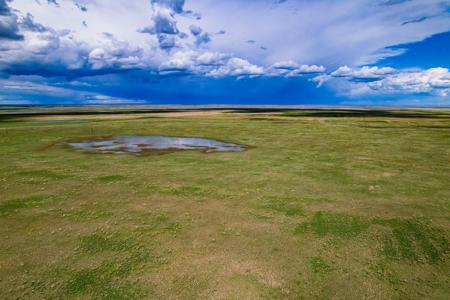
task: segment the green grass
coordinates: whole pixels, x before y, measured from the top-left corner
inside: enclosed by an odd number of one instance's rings
[[[340,238],[350,238],[355,237],[367,230],[369,226],[369,223],[361,218],[345,214],[339,214],[327,212],[316,212],[312,218],[311,221],[302,223],[297,226],[296,231],[297,233],[312,232],[319,236],[326,236],[328,235]]]
[[[319,257],[312,257],[309,262],[310,267],[313,273],[328,273],[332,271],[334,269],[328,263],[321,258]]]
[[[94,298],[103,299],[141,299],[146,297],[153,292],[152,288],[138,283],[134,280],[128,278],[135,273],[146,268],[157,268],[164,264],[164,260],[160,257],[155,256],[147,245],[139,241],[139,235],[134,234],[125,238],[121,238],[118,234],[113,234],[96,233],[82,237],[78,248],[82,256],[100,255],[108,258],[97,267],[90,267],[72,271],[70,277],[63,289],[62,293],[71,296],[89,295]]]
[[[67,175],[63,174],[63,173],[62,169],[57,172],[50,170],[31,170],[27,171],[24,171],[18,172],[18,175],[26,177],[30,177],[35,178],[35,177],[47,179],[51,179],[55,180],[67,178]]]
[[[109,175],[105,176],[101,176],[97,178],[99,181],[107,183],[111,183],[123,181],[127,179],[127,177],[120,175]]]
[[[383,239],[384,243],[383,248],[383,252],[389,259],[406,260],[416,262],[427,262],[437,264],[445,259],[446,254],[450,251],[450,244],[447,238],[447,234],[440,229],[431,227],[421,223],[410,220],[386,220],[379,223],[389,226],[391,232],[385,235]]]
[[[106,264],[94,269],[86,269],[79,271],[72,276],[66,288],[66,296],[72,296],[89,295],[96,299],[141,299],[148,296],[149,291],[146,291],[143,287],[134,285],[126,280],[121,276],[116,275],[123,272],[123,266],[118,266]]]
[[[15,110],[1,110],[0,122],[0,299],[447,299],[449,294],[450,268],[450,112],[445,110],[361,111],[324,110],[231,112],[213,116],[164,118],[152,113],[138,115],[100,116],[102,121],[89,123],[32,123],[27,117],[1,118],[4,114],[23,111],[44,113],[53,108],[26,108]],[[53,145],[63,140],[114,135],[160,135],[213,138],[252,146],[249,150],[239,153],[205,153],[190,151],[151,156],[86,154]],[[77,108],[57,108],[71,113],[67,118],[90,118],[98,116],[73,115]]]
[[[37,196],[32,196],[21,198],[9,200],[0,203],[0,217],[10,215],[18,212],[24,209],[35,208],[40,207],[52,201],[53,197],[49,196],[35,195]]]
[[[272,211],[278,213],[284,214],[287,216],[300,216],[304,214],[304,211],[301,205],[297,201],[290,199],[276,198],[272,198],[274,199],[270,199],[264,207],[267,210]]]
[[[82,238],[80,248],[85,252],[89,254],[93,254],[105,251],[121,251],[131,249],[136,246],[132,242],[128,240],[124,240],[116,239],[100,234],[96,233],[96,234],[89,235]]]
[[[165,262],[163,258],[155,255],[149,246],[139,240],[140,235],[133,233],[126,237],[121,237],[119,233],[104,233],[99,232],[81,237],[77,248],[78,258],[74,263],[61,269],[56,268],[47,274],[41,274],[40,278],[47,278],[43,281],[39,280],[34,284],[35,288],[45,294],[45,281],[59,281],[59,288],[57,294],[64,297],[90,297],[94,299],[143,299],[153,294],[152,286],[146,285],[132,278],[145,270],[159,269]],[[90,257],[97,257],[95,261],[91,261],[92,266],[82,266],[78,263]]]

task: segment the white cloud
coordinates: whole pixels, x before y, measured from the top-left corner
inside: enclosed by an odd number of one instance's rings
[[[264,69],[261,67],[252,64],[246,60],[234,57],[229,59],[226,64],[210,72],[207,74],[213,77],[234,76],[256,76],[264,74]]]
[[[436,33],[448,31],[450,27],[450,19],[443,1],[439,0],[417,0],[398,5],[379,5],[382,1],[372,0],[355,0],[337,1],[327,0],[305,1],[288,1],[281,5],[268,0],[254,1],[231,0],[225,1],[203,0],[205,1],[186,1],[186,7],[203,13],[204,17],[197,25],[211,32],[226,30],[227,35],[213,40],[211,46],[215,51],[230,52],[259,64],[270,65],[279,61],[292,60],[308,64],[315,64],[333,68],[344,65],[355,66],[371,63],[381,58],[399,54],[402,50],[385,50],[389,46],[420,41]],[[266,47],[268,51],[256,51],[253,45],[245,42],[249,40],[254,40]],[[405,21],[422,17],[423,16],[435,16],[419,22],[403,25]],[[231,23],[229,16],[233,16]]]
[[[342,66],[335,71],[330,74],[331,76],[336,77],[347,77],[355,79],[377,79],[385,77],[386,75],[395,73],[397,71],[393,68],[389,67],[371,67],[365,66],[361,68],[354,69],[347,66]]]
[[[312,65],[301,65],[291,60],[285,61],[275,63],[269,68],[268,73],[275,76],[300,76],[306,74],[312,74],[323,73],[327,70],[324,66]]]
[[[59,82],[48,82],[46,79],[39,76],[13,76],[7,79],[0,79],[0,105],[21,105],[34,104],[33,100],[29,100],[30,96],[32,98],[36,96],[44,96],[47,98],[66,99],[70,99],[71,103],[94,104],[141,104],[146,102],[139,99],[126,99],[114,97],[94,92],[87,92],[79,91],[80,85],[75,83],[62,86],[61,87]],[[39,104],[40,100],[35,103]]]
[[[109,68],[114,67],[119,69],[140,68],[144,68],[148,67],[148,59],[144,50],[139,47],[131,45],[125,41],[120,41],[110,34],[106,34],[104,38],[101,41],[99,46],[91,51],[88,56],[88,61],[94,70],[95,69]]]
[[[385,47],[422,40],[436,33],[450,30],[450,20],[445,4],[450,4],[449,0],[418,0],[401,3],[390,1],[355,0],[339,1],[326,0],[306,1],[278,1],[268,0],[252,1],[232,0],[224,1],[202,0],[140,0],[136,1],[78,0],[79,5],[89,6],[87,10],[77,9],[73,1],[59,1],[59,6],[49,5],[45,1],[16,0],[7,4],[18,10],[1,15],[0,32],[5,25],[17,35],[0,44],[0,71],[18,70],[22,73],[49,76],[70,71],[81,71],[86,72],[108,70],[140,69],[165,75],[176,72],[216,77],[233,76],[291,76],[316,75],[312,80],[321,85],[327,82],[341,82],[352,94],[375,93],[428,93],[445,95],[449,93],[448,69],[439,68],[412,71],[398,70],[389,67],[363,66],[365,62],[373,62],[382,58],[403,53],[403,49],[393,50]],[[336,70],[326,74],[326,68]],[[219,32],[227,34],[210,34],[214,32]],[[21,34],[25,39],[16,38]]]
[[[18,33],[19,29],[18,26],[17,17],[11,10],[6,0],[0,0],[0,40],[6,39],[7,40],[17,40],[23,37]]]
[[[0,105],[15,106],[15,105],[19,106],[26,105],[33,105],[34,103],[33,101],[29,100],[10,99],[4,99],[0,98]]]
[[[368,83],[367,86],[370,90],[385,93],[428,93],[443,96],[448,96],[450,93],[450,73],[448,68],[432,68],[427,70],[419,71],[399,72],[401,73],[386,76],[384,79]]]
[[[10,3],[24,15],[29,12],[33,14],[37,21],[58,30],[67,28],[77,33],[77,37],[85,42],[98,39],[99,33],[110,32],[120,40],[126,41],[142,48],[155,46],[161,42],[166,50],[175,47],[185,48],[188,39],[191,43],[188,47],[204,47],[205,43],[197,43],[193,35],[185,40],[172,33],[189,33],[191,25],[200,28],[206,33],[227,31],[225,35],[209,35],[210,40],[207,51],[229,53],[258,65],[266,67],[280,61],[294,60],[309,65],[323,65],[329,68],[336,68],[343,65],[356,66],[371,63],[384,57],[401,54],[403,49],[389,49],[385,47],[420,41],[434,34],[450,30],[450,18],[445,6],[449,4],[449,0],[416,0],[394,5],[388,5],[380,0],[355,0],[337,1],[327,0],[305,1],[288,1],[280,5],[271,0],[248,1],[236,0],[219,1],[207,0],[152,0],[150,5],[148,0],[127,1],[93,0],[80,2],[90,7],[87,12],[76,9],[72,1],[60,1],[59,7],[45,4],[39,5],[29,0],[16,0]],[[155,35],[143,35],[136,31],[146,28]],[[258,47],[247,43],[248,39],[258,41]],[[195,14],[204,16],[200,19],[190,17]],[[157,26],[152,18],[160,19]],[[83,21],[90,25],[87,29],[83,25]],[[260,50],[260,46],[265,48],[265,51]]]
[[[231,55],[217,52],[204,52],[197,57],[197,63],[200,65],[211,66],[222,65],[225,59],[231,57],[229,56]]]
[[[167,62],[162,63],[159,69],[161,74],[171,74],[174,72],[182,72],[203,75],[213,72],[218,68],[223,67],[232,56],[227,54],[220,53],[214,52],[202,52],[191,50],[187,50],[183,51],[178,51],[173,54]]]
[[[92,95],[94,96],[89,96],[84,99],[83,98],[83,103],[89,105],[125,105],[140,104],[149,103],[145,101],[137,99],[125,99],[119,98],[103,95]]]
[[[450,95],[450,73],[448,68],[432,68],[425,70],[397,70],[389,68],[391,70],[380,70],[383,68],[373,69],[373,68],[350,69],[346,67],[338,68],[339,72],[334,72],[330,74],[323,74],[312,79],[320,86],[326,83],[343,95],[350,96],[373,95],[389,95],[412,94],[425,94],[445,97]],[[368,79],[366,80],[356,80],[358,79]]]
[[[327,82],[333,77],[327,74],[322,74],[317,76],[316,76],[310,80],[313,82],[316,82],[318,88],[322,86],[323,84]]]
[[[183,8],[185,1],[186,0],[151,0],[151,3],[156,6],[160,6],[168,8],[173,11],[177,13],[181,13],[183,12]]]

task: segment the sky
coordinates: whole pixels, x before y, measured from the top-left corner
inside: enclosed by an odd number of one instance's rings
[[[143,104],[166,105],[340,105],[385,106],[450,106],[450,0],[167,0],[0,0],[0,105],[134,105]]]

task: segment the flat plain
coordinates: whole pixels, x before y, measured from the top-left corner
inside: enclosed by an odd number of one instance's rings
[[[416,109],[235,109],[229,108],[204,110],[119,108],[106,110],[99,108],[0,108],[0,295],[1,299],[449,299],[450,288],[450,110]],[[250,146],[245,152],[203,153],[199,151],[183,151],[142,155],[124,155],[84,153],[59,146],[62,141],[124,135],[210,138]]]

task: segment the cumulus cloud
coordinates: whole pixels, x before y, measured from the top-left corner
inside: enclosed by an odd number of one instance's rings
[[[263,67],[257,66],[243,59],[235,57],[229,54],[214,52],[182,51],[177,51],[168,62],[162,64],[159,70],[161,74],[173,74],[174,72],[188,74],[186,73],[215,77],[224,77],[233,76],[238,77],[251,76],[263,76],[265,71]]]
[[[64,1],[40,1],[49,5],[40,6],[27,0],[0,0],[0,71],[9,74],[41,75],[45,77],[62,76],[72,79],[99,74],[122,74],[133,69],[157,76],[192,75],[211,77],[304,77],[322,85],[328,83],[345,85],[351,93],[426,93],[440,95],[448,95],[448,70],[440,68],[425,70],[399,70],[388,67],[364,66],[366,62],[404,53],[404,48],[392,50],[390,46],[406,42],[417,41],[436,33],[450,29],[449,15],[442,14],[442,0],[384,1],[353,0],[334,2],[318,0],[312,4],[307,1],[288,1],[289,5],[276,5],[286,1],[244,1],[232,0],[215,3],[207,1],[161,0],[139,1],[80,0]],[[55,11],[61,13],[65,18],[54,18]],[[122,14],[126,21],[113,23]],[[316,13],[327,9],[327,16]],[[197,12],[202,11],[203,18]]]
[[[201,34],[196,37],[196,41],[195,42],[197,46],[199,46],[203,44],[207,44],[207,43],[211,42],[211,37],[209,33],[206,32]]]
[[[39,32],[44,32],[49,30],[50,29],[41,24],[34,21],[34,17],[32,14],[28,13],[21,21],[21,25],[22,29],[30,31]]]
[[[196,36],[200,35],[203,31],[202,28],[196,25],[192,24],[189,28],[192,35]]]
[[[160,6],[168,8],[174,12],[179,14],[183,12],[183,8],[185,3],[185,0],[151,0],[151,3],[155,6]]]
[[[95,69],[113,68],[118,69],[141,68],[145,68],[146,66],[144,58],[144,52],[141,48],[130,45],[128,42],[119,40],[113,35],[108,33],[104,33],[105,39],[102,40],[102,45],[89,52],[89,64]]]
[[[388,93],[428,93],[443,96],[448,96],[450,93],[450,73],[448,68],[432,68],[427,70],[413,71],[401,72],[387,76],[382,80],[371,82],[366,84],[366,87],[373,91]]]
[[[174,16],[173,11],[165,7],[161,7],[155,6],[154,11],[153,21],[154,21],[153,29],[155,34],[164,34],[173,35],[179,33],[179,31],[177,27],[177,23]]]
[[[6,1],[7,0],[0,0],[0,15],[6,15],[10,13],[10,9]]]
[[[168,51],[170,51],[175,48],[183,47],[180,40],[188,38],[189,35],[179,29],[177,17],[181,16],[190,18],[193,17],[198,20],[201,20],[200,15],[190,10],[184,10],[185,0],[152,0],[151,2],[153,14],[152,17],[152,24],[138,30],[140,32],[156,36],[161,49]],[[194,45],[198,47],[211,42],[211,36],[208,32],[204,32],[200,26],[192,24],[188,27],[190,32],[194,38]]]
[[[86,49],[88,45],[74,38],[70,30],[55,30],[34,21],[34,17],[29,13],[18,22],[23,38],[19,41],[11,41],[3,43],[0,53],[0,71],[4,71],[12,73],[36,74],[50,72],[54,72],[57,70],[77,69],[82,67],[87,53]]]
[[[231,54],[217,52],[205,51],[182,50],[173,54],[169,60],[161,65],[159,71],[164,74],[173,74],[174,72],[188,74],[188,73],[215,77],[227,77],[231,76],[240,77],[247,76],[251,77],[258,76],[300,76],[310,74],[316,74],[325,72],[325,67],[313,65],[300,65],[291,61],[277,63],[269,68],[253,64],[247,60],[236,57]]]
[[[396,72],[396,70],[390,67],[371,67],[365,66],[361,68],[354,69],[347,66],[342,66],[335,71],[331,73],[331,77],[345,77],[357,80],[368,80],[379,79],[384,77],[389,74],[392,74]]]
[[[225,66],[229,64],[228,63],[233,57],[229,54],[214,52],[200,52],[191,50],[189,51],[177,51],[170,59],[170,60],[162,64],[159,69],[161,74],[173,74],[174,72],[183,73],[188,73],[202,75],[209,75],[217,77],[232,75],[231,73],[236,72],[235,68],[229,68]],[[237,75],[243,75],[242,73]]]
[[[272,75],[295,76],[299,76],[307,74],[312,74],[323,73],[327,70],[324,66],[312,65],[300,65],[293,61],[281,61],[283,62],[278,62],[272,65],[268,72]]]
[[[18,19],[16,14],[12,12],[8,5],[7,0],[0,0],[0,40],[4,39],[11,40],[19,40],[23,38],[23,37],[19,32]]]
[[[149,57],[149,53],[140,47],[133,45],[128,42],[117,39],[112,33],[102,33],[97,40],[90,43],[80,40],[71,30],[55,30],[44,26],[34,21],[30,14],[20,23],[25,37],[23,41],[7,44],[0,52],[0,71],[15,74],[36,74],[46,76],[60,75],[74,77],[86,75],[103,70],[108,70],[112,72],[116,70],[124,70],[138,68],[151,68],[153,63]]]
[[[143,28],[138,30],[139,32],[157,36],[158,41],[161,49],[170,50],[177,46],[178,39],[182,39],[186,37],[186,34],[180,31],[177,24],[176,15],[184,13],[183,7],[185,2],[184,0],[151,0],[152,9],[153,11],[152,24]]]
[[[209,72],[208,75],[213,77],[234,76],[258,76],[264,74],[264,70],[262,67],[252,64],[246,60],[240,58],[232,57],[222,66]]]
[[[391,68],[363,67],[358,69],[354,69],[344,66],[329,74],[323,74],[311,79],[316,82],[320,86],[327,82],[333,84],[345,94],[352,96],[367,95],[377,95],[388,94],[392,95],[405,94],[427,94],[441,96],[448,96],[450,93],[450,71],[446,68],[432,68],[425,70],[399,70]]]

